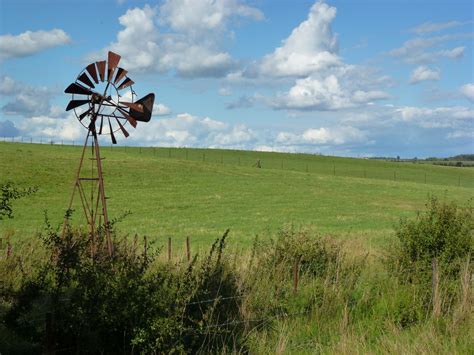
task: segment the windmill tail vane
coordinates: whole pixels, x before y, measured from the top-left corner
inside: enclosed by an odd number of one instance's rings
[[[88,225],[92,248],[94,248],[96,240],[104,229],[109,255],[113,254],[113,247],[110,235],[110,225],[107,210],[107,204],[104,185],[102,163],[98,135],[109,135],[113,144],[117,144],[116,133],[120,132],[127,138],[130,134],[128,130],[130,126],[136,129],[138,122],[149,122],[151,118],[155,95],[150,93],[140,99],[136,100],[136,94],[132,87],[135,83],[128,75],[128,71],[118,66],[121,56],[109,50],[107,60],[99,61],[89,64],[80,72],[75,81],[66,88],[64,92],[72,95],[65,111],[73,110],[80,124],[86,128],[87,132],[68,209],[69,213],[72,209],[76,191],[79,195],[81,203]],[[91,159],[92,165],[88,176],[84,176],[84,159],[89,140],[91,138],[92,155]],[[65,235],[70,218],[66,216],[63,228],[63,236]]]

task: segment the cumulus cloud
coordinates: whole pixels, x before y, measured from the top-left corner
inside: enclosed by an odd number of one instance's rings
[[[149,144],[181,147],[185,146],[190,147],[206,147],[249,148],[249,143],[256,139],[256,134],[249,128],[242,124],[234,125],[230,125],[224,122],[206,117],[203,118],[186,113],[182,113],[172,117],[152,121],[145,126],[138,126],[133,136],[133,140]]]
[[[171,112],[170,108],[169,108],[165,105],[161,103],[159,103],[153,105],[153,115],[161,116],[170,114]]]
[[[312,73],[334,65],[339,65],[341,61],[337,54],[338,47],[337,36],[332,33],[331,24],[336,15],[336,8],[330,6],[323,2],[317,2],[311,8],[307,19],[294,29],[288,38],[285,39],[281,47],[276,48],[274,52],[264,57],[260,66],[260,70],[263,75],[270,76],[306,76]]]
[[[395,119],[400,121],[412,123],[424,128],[460,128],[472,124],[474,117],[474,110],[471,108],[461,106],[429,108],[423,107],[403,106],[405,107],[399,107],[394,109]]]
[[[436,80],[440,80],[440,70],[438,69],[432,69],[426,66],[417,66],[419,67],[415,68],[411,74],[410,81],[411,84],[415,84],[424,81]]]
[[[60,119],[46,115],[35,116],[22,120],[18,125],[19,130],[21,131],[21,135],[33,137],[41,137],[53,140],[77,140],[85,137],[85,132],[84,127],[79,124],[74,113],[68,113],[65,119]]]
[[[367,139],[366,133],[356,128],[348,126],[344,126],[340,127],[329,127],[311,128],[306,130],[300,134],[296,134],[287,132],[279,132],[275,140],[277,144],[292,145],[339,145],[357,142],[361,142]]]
[[[205,32],[216,31],[224,31],[227,25],[228,19],[233,16],[240,16],[252,18],[256,20],[261,20],[264,18],[263,14],[259,9],[243,4],[236,0],[199,1],[193,0],[166,0],[160,8],[160,18],[161,22],[168,25],[176,32],[183,32],[198,36]]]
[[[27,31],[18,35],[14,35],[8,34],[0,36],[0,59],[5,59],[29,56],[44,50],[50,48],[67,44],[71,42],[69,35],[60,29],[54,29],[49,31]]]
[[[467,99],[472,102],[474,102],[474,85],[473,83],[469,83],[462,86],[461,85],[460,92],[466,99]]]
[[[229,53],[221,49],[223,39],[228,35],[227,24],[233,17],[245,17],[258,20],[263,18],[263,14],[257,9],[243,4],[237,0],[218,0],[214,1],[198,0],[180,0],[178,1],[166,1],[159,7],[153,7],[146,5],[142,8],[129,9],[125,14],[119,17],[119,22],[124,28],[118,33],[116,41],[103,51],[109,49],[119,52],[123,57],[123,64],[127,69],[137,71],[173,71],[183,77],[217,77],[225,75],[236,63]],[[95,59],[103,53],[89,55],[89,59]],[[159,25],[166,27],[165,31],[160,32]]]
[[[228,82],[249,84],[253,81],[265,82],[273,80],[274,84],[286,84],[294,79],[293,85],[285,92],[277,94],[273,97],[256,94],[252,96],[246,95],[227,105],[229,109],[253,106],[257,101],[276,109],[301,110],[340,110],[388,98],[388,94],[382,91],[381,87],[388,85],[389,80],[388,76],[380,76],[376,69],[367,66],[351,65],[344,62],[338,55],[338,40],[331,27],[336,15],[336,8],[318,0],[310,9],[307,18],[294,28],[289,36],[282,41],[282,45],[245,69],[231,73],[227,77]]]
[[[294,86],[286,93],[275,98],[272,103],[275,108],[282,109],[309,110],[337,110],[344,109],[371,102],[376,100],[387,99],[390,95],[378,90],[370,90],[366,91],[361,89],[352,90],[346,86],[341,85],[340,81],[336,75],[330,75],[322,79],[314,77],[309,77],[297,80]]]

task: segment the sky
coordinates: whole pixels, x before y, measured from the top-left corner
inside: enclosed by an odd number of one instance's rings
[[[474,152],[474,60],[473,56],[474,6],[472,1],[450,0],[336,0],[330,1],[280,0],[167,0],[160,1],[106,0],[0,0],[0,136],[49,141],[80,142],[87,133],[72,111],[64,111],[71,97],[63,91],[89,63],[106,59],[109,49],[123,56],[120,64],[135,82],[133,89],[140,98],[152,91],[156,96],[152,120],[129,129],[130,137],[116,136],[120,145],[199,147],[309,153],[357,157],[398,156],[405,158],[438,156],[442,157]],[[110,144],[110,137],[102,137],[101,144]]]

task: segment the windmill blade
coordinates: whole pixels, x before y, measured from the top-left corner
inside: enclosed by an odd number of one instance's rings
[[[134,108],[130,108],[130,115],[134,117],[137,121],[145,122],[149,122],[151,118],[155,96],[153,93],[150,93],[147,95],[135,102],[135,104],[139,104],[143,107],[143,112],[138,111],[133,109]]]
[[[81,114],[79,116],[79,121],[81,121],[92,111],[93,107],[90,107],[90,108]]]
[[[119,101],[119,103],[124,105],[127,106],[135,111],[142,113],[143,113],[144,109],[142,104],[138,103],[125,102]]]
[[[117,142],[113,132],[112,126],[110,120],[110,118],[108,118],[108,120],[110,131],[112,142],[113,144],[117,144]]]
[[[77,83],[72,83],[65,89],[65,93],[75,94],[86,95],[91,95],[92,93],[92,91],[90,89],[86,88],[81,85]]]
[[[113,52],[109,51],[108,54],[108,79],[106,79],[110,82],[112,78],[114,72],[121,58],[121,56]]]
[[[118,68],[117,74],[115,80],[114,79],[114,84],[116,84],[122,80],[124,76],[128,73],[127,70],[126,70],[122,68]]]
[[[99,73],[100,79],[103,83],[105,75],[105,73],[106,61],[100,61],[96,62],[96,63]]]
[[[130,116],[130,114],[122,108],[118,107],[119,112],[127,119],[132,126],[132,127],[136,128],[137,124],[137,123],[134,117]]]
[[[130,135],[129,134],[124,127],[118,118],[114,115],[115,118],[122,132],[126,138]]]
[[[133,82],[130,78],[127,77],[118,88],[118,90],[122,90],[123,89],[134,84],[134,80]]]
[[[103,116],[101,116],[100,125],[99,131],[99,135],[103,134],[102,133],[103,127]]]
[[[94,85],[85,72],[83,72],[78,78],[78,80],[92,88],[96,88],[95,87]]]
[[[90,63],[86,68],[87,71],[93,79],[96,84],[100,83],[99,82],[97,74],[97,72],[96,68],[95,63]]]
[[[90,100],[71,100],[67,106],[66,111],[68,111],[77,107],[81,106],[85,104],[90,103]]]

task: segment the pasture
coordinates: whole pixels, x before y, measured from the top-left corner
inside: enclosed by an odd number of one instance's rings
[[[129,235],[140,234],[159,242],[171,237],[180,243],[187,236],[191,237],[193,246],[207,246],[227,228],[231,229],[229,243],[237,247],[248,247],[256,235],[269,236],[286,224],[304,225],[320,233],[333,235],[366,248],[384,246],[391,239],[393,227],[401,217],[412,217],[422,208],[429,194],[466,204],[474,195],[474,169],[426,165],[312,155],[204,149],[103,146],[102,150],[105,185],[110,217],[117,217],[127,211],[132,213],[120,223],[119,230]],[[0,143],[0,181],[13,181],[22,186],[38,186],[38,193],[14,203],[14,219],[1,221],[0,234],[14,234],[13,243],[25,241],[42,228],[45,209],[53,225],[60,225],[68,203],[82,147],[44,144]],[[83,218],[77,202],[74,219]],[[255,167],[259,158],[262,168]]]

